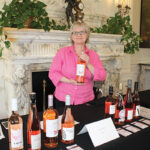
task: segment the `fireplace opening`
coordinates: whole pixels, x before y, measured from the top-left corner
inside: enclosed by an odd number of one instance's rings
[[[36,103],[38,112],[43,111],[44,108],[42,107],[44,106],[46,110],[48,106],[48,96],[49,94],[53,94],[55,90],[55,87],[51,80],[49,79],[48,74],[50,72],[46,71],[41,71],[43,72],[32,72],[32,90],[34,93],[35,91],[37,95],[36,100],[37,100]],[[46,105],[43,105],[44,104]]]

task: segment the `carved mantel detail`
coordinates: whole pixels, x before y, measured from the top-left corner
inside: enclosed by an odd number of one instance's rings
[[[12,97],[17,97],[19,102],[19,113],[24,114],[28,114],[28,106],[29,102],[28,93],[31,92],[32,86],[32,72],[44,71],[48,71],[51,63],[59,48],[70,45],[70,33],[67,31],[56,31],[44,32],[43,30],[31,29],[20,29],[20,30],[13,28],[5,28],[5,32],[7,33],[8,37],[12,42],[10,51],[5,50],[3,54],[3,58],[5,66],[6,76],[8,75],[11,76],[11,80],[6,80],[6,88],[5,90],[8,94],[7,99],[8,97],[9,115],[11,111],[10,108],[10,102],[9,102]],[[87,46],[91,49],[95,50],[99,55],[107,72],[107,77],[103,85],[97,84],[94,86],[99,86],[103,92],[103,96],[107,96],[108,92],[109,85],[113,85],[116,90],[119,84],[120,71],[121,67],[121,59],[124,53],[124,49],[122,44],[120,43],[121,35],[117,35],[101,34],[91,33],[90,37],[90,41]],[[7,77],[4,77],[4,81]]]

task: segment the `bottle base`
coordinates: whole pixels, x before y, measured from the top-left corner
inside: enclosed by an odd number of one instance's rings
[[[59,143],[55,144],[44,144],[44,147],[47,148],[56,148],[58,144]]]
[[[115,123],[114,121],[115,125],[124,125],[124,122],[120,122],[116,121]]]

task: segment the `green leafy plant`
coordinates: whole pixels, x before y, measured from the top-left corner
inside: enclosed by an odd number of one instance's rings
[[[19,29],[24,28],[25,23],[29,20],[30,24],[28,27],[33,28],[40,29],[44,29],[45,31],[49,31],[51,22],[49,20],[48,14],[45,9],[47,5],[42,2],[37,0],[12,0],[10,4],[4,4],[4,5],[1,12],[0,10],[0,37],[1,35],[0,43],[1,41],[0,48],[0,56],[2,55],[2,51],[4,47],[9,48],[10,46],[10,41],[7,40],[7,36],[6,35],[2,36],[3,31],[3,27],[12,27],[17,28]]]
[[[56,30],[64,30],[62,31],[66,30],[70,29],[66,26],[68,25],[60,25],[55,22],[56,21],[52,19],[50,26],[51,29]]]
[[[139,35],[138,35],[133,31],[132,26],[130,23],[130,16],[122,16],[117,12],[114,17],[111,17],[107,19],[107,23],[101,27],[91,28],[91,31],[96,33],[100,33],[117,34],[122,34],[122,38],[121,41],[124,45],[124,52],[126,53],[133,54],[136,52],[134,51],[139,51],[139,42],[142,41]]]

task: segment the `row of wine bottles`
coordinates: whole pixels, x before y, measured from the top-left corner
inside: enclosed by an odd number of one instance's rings
[[[106,100],[105,101],[105,118],[110,117],[111,117],[115,124],[118,125],[123,125],[125,121],[126,122],[130,122],[134,119],[137,119],[139,117],[140,109],[140,99],[138,89],[138,82],[135,82],[134,85],[134,91],[132,94],[132,80],[128,80],[128,85],[126,94],[124,98],[123,99],[122,89],[122,85],[120,82],[119,89],[119,93],[116,100],[113,95],[113,88],[111,85],[109,88],[109,94]]]
[[[53,148],[57,147],[58,143],[58,115],[59,117],[58,111],[53,108],[53,95],[48,95],[48,108],[43,114],[43,128],[44,126],[43,133],[43,138],[44,146],[47,148]],[[30,111],[28,116],[27,129],[27,138],[28,150],[41,150],[41,131],[40,120],[37,112],[36,103],[36,93],[32,92],[31,94],[30,92],[30,98],[31,102]],[[17,103],[17,99],[12,99],[12,114],[8,120],[9,143],[9,146],[10,150],[19,150],[24,149],[23,136],[23,121],[22,119],[17,112],[18,108]],[[66,144],[69,144],[74,142],[74,119],[71,112],[70,101],[70,95],[66,95],[66,98],[64,111],[61,122],[61,141]]]

